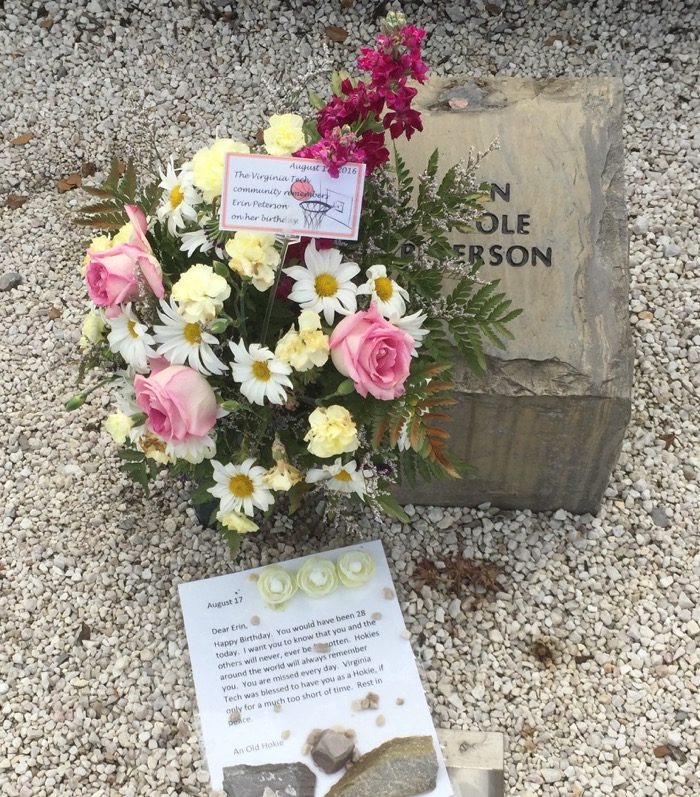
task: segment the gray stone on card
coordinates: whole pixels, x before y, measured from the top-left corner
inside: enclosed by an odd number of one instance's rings
[[[293,762],[295,763],[259,765],[239,765],[223,768],[223,789],[226,797],[271,797],[271,793],[276,797],[315,797],[316,776],[303,762]]]
[[[317,766],[326,774],[330,774],[340,771],[351,758],[355,747],[354,741],[344,734],[328,729],[323,731],[311,750],[311,756]]]
[[[436,785],[438,769],[438,762],[432,738],[428,736],[396,737],[360,757],[344,775],[329,790],[326,797],[410,797],[432,791]]]
[[[399,491],[400,500],[415,504],[472,505],[488,502],[503,508],[566,509],[576,513],[596,512],[619,453],[630,414],[633,354],[628,313],[629,273],[622,131],[623,103],[621,82],[607,78],[562,78],[542,80],[511,78],[434,78],[420,91],[416,103],[423,116],[424,132],[400,147],[414,175],[423,170],[434,147],[440,148],[441,171],[468,155],[471,147],[483,152],[497,138],[501,148],[485,157],[478,176],[492,186],[486,215],[474,234],[454,234],[451,242],[466,261],[483,258],[482,279],[500,279],[500,286],[523,312],[509,327],[515,336],[504,351],[487,345],[488,373],[480,378],[461,365],[458,370],[458,405],[454,408],[450,445],[455,454],[475,468],[464,479]]]

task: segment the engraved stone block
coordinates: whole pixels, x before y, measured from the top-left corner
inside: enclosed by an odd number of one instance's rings
[[[605,78],[495,79],[435,78],[420,91],[416,105],[423,114],[424,132],[402,146],[402,152],[415,175],[423,170],[434,147],[440,147],[441,171],[467,155],[471,147],[483,151],[497,138],[501,148],[485,158],[479,175],[492,186],[486,215],[474,234],[452,236],[454,248],[467,262],[483,258],[482,278],[499,280],[514,304],[525,310],[510,326],[516,337],[505,351],[488,347],[489,372],[478,378],[462,367],[458,371],[459,403],[454,412],[451,448],[475,468],[465,479],[398,491],[402,502],[472,506],[487,501],[504,508],[567,509],[576,512],[596,512],[617,458],[630,415],[633,356],[628,315],[628,240],[623,176],[622,89],[618,80]]]

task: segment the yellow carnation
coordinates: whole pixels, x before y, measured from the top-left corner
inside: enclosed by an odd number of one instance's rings
[[[211,147],[201,149],[194,155],[191,162],[193,174],[193,184],[200,190],[206,202],[211,202],[221,195],[223,187],[225,157],[228,152],[241,153],[249,153],[249,148],[245,143],[229,139],[217,139]]]
[[[239,533],[246,533],[255,531],[259,528],[254,522],[244,515],[237,512],[226,513],[218,512],[216,517],[219,523],[231,531]]]
[[[106,325],[102,313],[93,311],[86,315],[82,326],[80,344],[81,348],[85,350],[92,344],[96,344],[103,338],[104,330]]]
[[[133,233],[133,226],[131,222],[128,222],[123,225],[113,237],[111,243],[112,246],[116,246],[122,243],[127,243],[131,240]]]
[[[225,249],[230,258],[229,267],[241,275],[252,279],[253,285],[260,291],[265,291],[273,285],[275,278],[275,270],[280,262],[280,255],[275,246],[275,236],[271,234],[239,231],[226,244]]]
[[[174,300],[178,302],[180,314],[189,323],[206,323],[213,320],[222,307],[224,302],[230,295],[230,286],[224,278],[216,274],[211,267],[203,264],[195,264],[188,269],[172,287],[171,295]]]
[[[166,452],[166,443],[162,439],[151,433],[146,433],[139,438],[138,443],[146,458],[152,459],[159,464],[169,464],[175,462],[175,458]]]
[[[295,467],[284,460],[276,461],[276,466],[267,471],[263,478],[265,485],[270,489],[276,491],[288,491],[292,486],[300,481],[302,477],[301,472]]]
[[[123,444],[126,440],[132,428],[133,423],[130,417],[122,412],[118,412],[111,415],[105,420],[104,427],[107,432],[111,435],[115,443],[119,444]]]
[[[300,149],[306,144],[303,129],[303,118],[296,114],[288,113],[286,114],[276,114],[270,117],[269,126],[263,133],[263,137],[266,149],[270,155],[279,156],[287,156]]]
[[[356,426],[349,411],[340,405],[332,405],[326,408],[317,408],[309,416],[310,429],[304,439],[307,443],[309,452],[315,456],[326,458],[353,451],[358,447],[359,443]]]
[[[295,370],[301,372],[309,370],[313,367],[321,367],[328,361],[329,353],[329,339],[321,329],[320,316],[316,312],[309,310],[303,310],[300,314],[298,322],[299,330],[298,334],[293,328],[288,331],[278,343],[275,352],[275,356],[291,365]]]

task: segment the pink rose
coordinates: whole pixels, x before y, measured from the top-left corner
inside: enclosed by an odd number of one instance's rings
[[[409,374],[411,357],[416,344],[410,334],[392,324],[383,317],[373,302],[368,311],[357,312],[344,318],[331,334],[329,342],[332,360],[338,371],[353,380],[356,391],[365,398],[369,394],[380,400],[391,400],[405,394],[404,382]]]
[[[118,305],[136,298],[139,293],[139,285],[137,273],[137,264],[131,247],[127,244],[122,244],[107,250],[95,253],[88,253],[89,260],[87,265],[85,277],[90,298],[97,306],[106,307],[108,317],[114,317],[118,312]]]
[[[151,290],[157,298],[162,299],[165,293],[163,285],[160,265],[154,255],[146,237],[147,220],[143,211],[137,205],[125,205],[125,210],[132,225],[133,231],[129,243],[138,253],[137,258],[139,266]]]
[[[157,298],[164,298],[164,290],[160,267],[152,252],[145,235],[147,224],[145,216],[138,206],[128,205],[124,207],[132,224],[133,230],[130,241],[100,252],[88,253],[88,262],[85,277],[90,298],[98,306],[107,308],[106,315],[111,318],[119,314],[118,305],[137,298],[140,290],[139,271]]]
[[[147,425],[150,430],[163,440],[176,443],[187,442],[192,439],[204,437],[214,427],[217,416],[217,403],[215,395],[205,378],[194,369],[184,366],[170,366],[153,372],[147,377],[137,375],[134,380],[134,386],[137,404],[147,416]]]

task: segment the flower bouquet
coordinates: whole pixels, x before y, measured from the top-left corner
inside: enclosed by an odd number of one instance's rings
[[[90,243],[82,268],[93,307],[82,324],[80,380],[91,368],[101,369],[103,378],[68,401],[74,410],[100,385],[111,384],[116,407],[104,424],[119,446],[124,469],[147,489],[149,479],[162,469],[195,483],[194,502],[219,501],[210,519],[235,547],[239,534],[256,530],[256,512],[269,513],[281,493],[292,512],[306,493],[321,492],[328,507],[351,501],[407,519],[390,491],[392,483],[459,476],[462,464],[449,454],[446,407],[454,403],[452,377],[456,349],[476,371],[484,370],[483,338],[503,347],[508,322],[518,314],[493,282],[480,282],[477,268],[456,258],[446,236],[452,230],[468,231],[481,214],[487,188],[475,182],[479,154],[449,169],[439,180],[437,150],[418,179],[414,181],[392,142],[422,130],[421,116],[411,105],[417,91],[408,81],[424,82],[428,71],[420,52],[425,33],[392,12],[372,47],[363,47],[357,62],[364,79],[332,72],[330,99],[310,91],[308,118],[292,112],[273,114],[253,151],[321,162],[332,180],[346,164],[365,164],[364,198],[357,240],[292,239],[263,232],[222,230],[219,221],[226,153],[250,153],[247,142],[221,138],[178,165],[172,158],[158,178],[139,192],[134,164],[115,161],[104,184],[85,188],[97,201],[81,209],[79,223],[105,232]],[[308,188],[302,175],[290,189],[303,199]],[[442,292],[446,276],[454,287]]]

